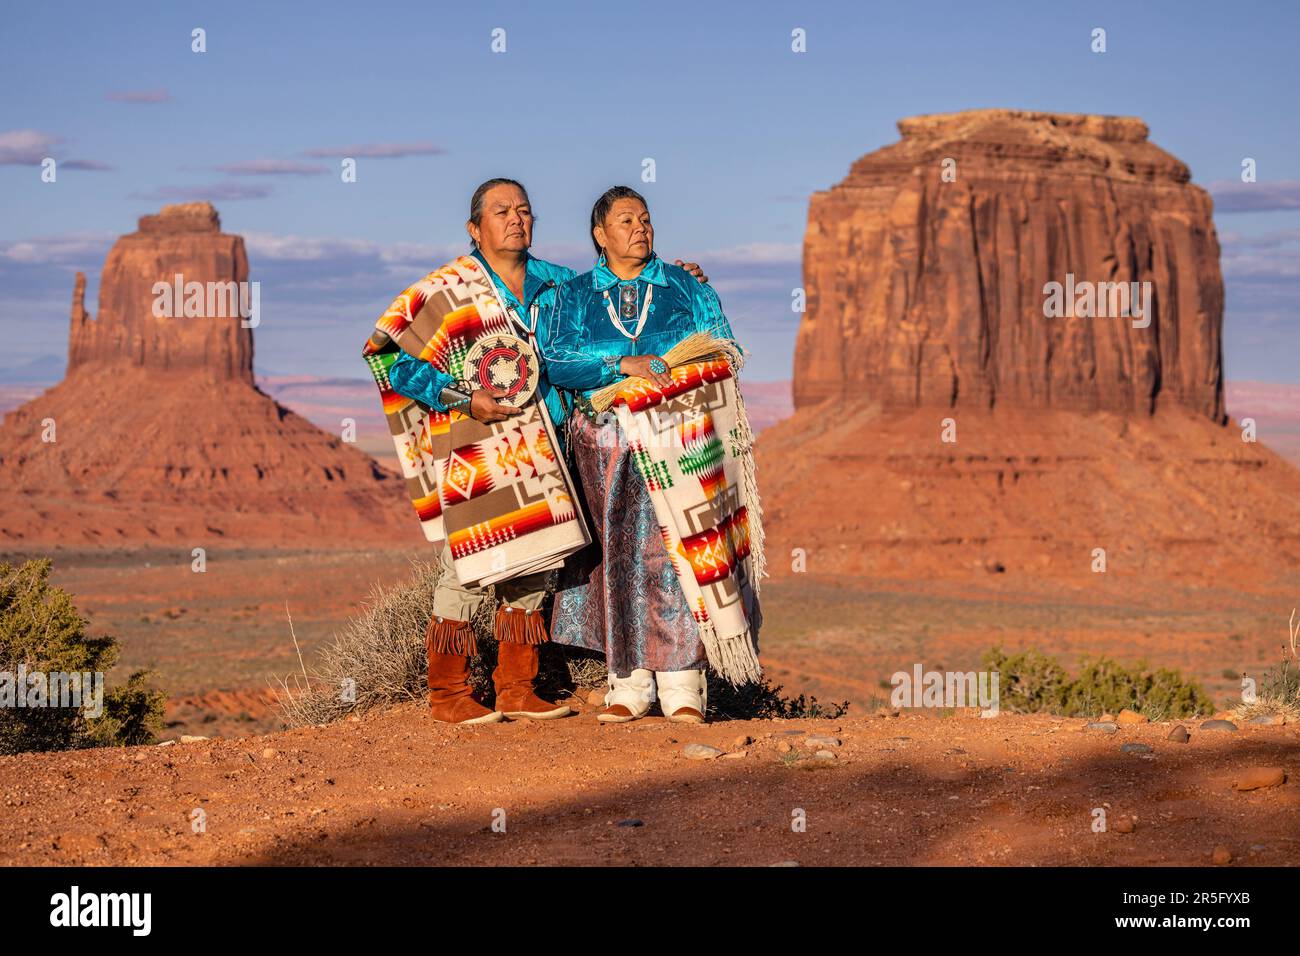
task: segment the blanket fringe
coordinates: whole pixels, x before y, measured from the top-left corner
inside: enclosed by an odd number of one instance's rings
[[[709,664],[713,671],[734,686],[738,686],[759,681],[763,675],[751,635],[747,628],[743,633],[719,637],[711,621],[700,622],[699,630]]]
[[[753,573],[752,587],[755,597],[760,596],[762,578],[767,575],[765,552],[765,536],[761,501],[758,491],[754,450],[755,437],[750,425],[743,397],[737,380],[736,384],[737,424],[740,442],[745,446],[740,456],[742,465],[742,498],[746,511],[750,543],[751,566]]]

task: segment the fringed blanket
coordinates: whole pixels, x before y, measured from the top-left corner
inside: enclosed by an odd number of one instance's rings
[[[670,369],[674,384],[662,392],[640,377],[623,381],[611,403],[649,490],[667,549],[696,621],[711,669],[734,685],[762,677],[756,649],[756,601],[764,568],[762,522],[752,452],[753,436],[732,367],[739,367],[738,349],[718,341],[716,350],[731,356],[677,363]]]
[[[490,336],[521,334],[508,318],[492,282],[477,260],[463,256],[430,274],[401,293],[382,316],[362,351],[377,385],[410,495],[426,538],[437,545],[448,540],[458,578],[465,586],[479,586],[561,566],[565,558],[588,544],[589,537],[546,407],[539,397],[530,398],[519,415],[489,426],[455,410],[444,415],[395,392],[387,374],[400,349],[460,381],[464,378],[464,358],[474,344]]]

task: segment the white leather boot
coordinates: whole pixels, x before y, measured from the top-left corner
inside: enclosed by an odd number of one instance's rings
[[[622,678],[617,677],[611,672],[608,676],[609,691],[605,695],[606,710],[597,715],[597,720],[605,722],[627,722],[644,717],[655,700],[655,673],[647,669],[634,669],[628,677]]]
[[[707,678],[704,670],[688,670],[672,672],[655,672],[659,702],[663,713],[670,721],[686,723],[704,723],[707,703]]]

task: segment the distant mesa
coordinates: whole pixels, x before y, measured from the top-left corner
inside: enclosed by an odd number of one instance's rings
[[[159,213],[141,217],[137,231],[119,238],[108,254],[101,277],[97,315],[84,308],[85,275],[78,273],[73,290],[67,374],[62,382],[7,415],[0,430],[0,545],[11,547],[149,543],[199,546],[215,542],[328,544],[407,540],[417,547],[422,541],[399,475],[266,396],[253,382],[253,329],[225,305],[196,317],[155,315],[156,283],[174,284],[176,275],[222,292],[249,279],[249,271],[243,238],[222,232],[217,210],[207,201],[165,206]]]

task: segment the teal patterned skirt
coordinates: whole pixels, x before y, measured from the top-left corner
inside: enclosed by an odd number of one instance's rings
[[[635,668],[645,668],[656,672],[705,669],[706,655],[698,630],[668,554],[644,480],[636,468],[623,429],[608,415],[609,424],[599,424],[580,406],[574,410],[569,435],[581,491],[591,521],[593,544],[569,559],[561,572],[552,613],[551,638],[554,642],[604,652],[610,672],[626,677]]]

